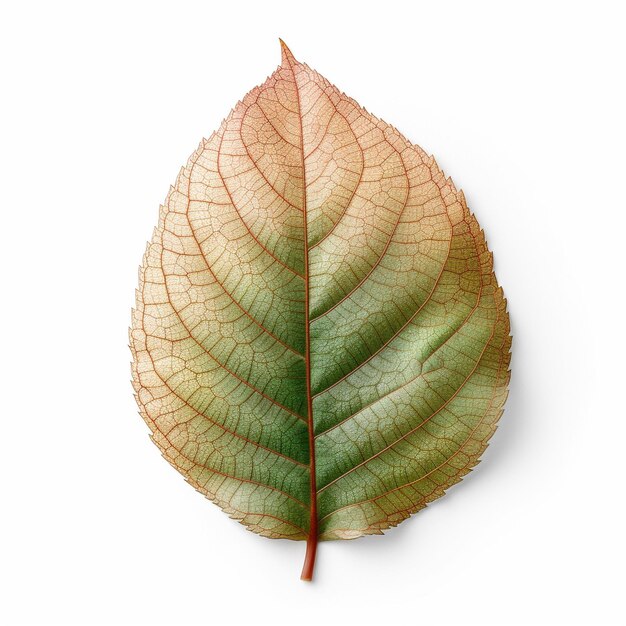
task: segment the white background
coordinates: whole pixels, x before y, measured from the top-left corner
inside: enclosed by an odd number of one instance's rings
[[[6,624],[255,624],[567,625],[624,623],[624,477],[626,354],[624,335],[625,142],[624,15],[618,2],[381,2],[223,2],[5,2],[0,13],[1,237],[0,623]],[[444,498],[385,536],[321,545],[314,584],[299,581],[304,544],[262,539],[246,531],[183,482],[150,442],[131,393],[127,335],[138,265],[169,185],[202,136],[208,136],[239,98],[273,71],[279,60],[279,35],[297,56],[435,156],[464,192],[486,232],[509,303],[514,334],[511,395],[501,425],[480,467]]]

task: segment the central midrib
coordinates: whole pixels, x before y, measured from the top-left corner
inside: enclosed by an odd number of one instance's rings
[[[301,578],[308,581],[312,580],[318,540],[317,492],[315,462],[315,441],[313,417],[313,408],[311,388],[311,361],[309,307],[309,279],[307,205],[307,188],[305,164],[304,136],[301,112],[302,110],[293,57],[286,45],[281,41],[283,56],[283,65],[287,64],[292,73],[296,95],[298,112],[297,110],[300,133],[300,146],[302,177],[303,240],[304,258],[305,307],[305,364],[307,407],[310,480],[310,519],[306,553]]]

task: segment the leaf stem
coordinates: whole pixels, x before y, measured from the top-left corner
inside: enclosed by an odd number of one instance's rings
[[[307,542],[305,559],[301,575],[301,580],[306,581],[312,581],[318,543],[317,522],[315,524],[315,528],[311,528]]]

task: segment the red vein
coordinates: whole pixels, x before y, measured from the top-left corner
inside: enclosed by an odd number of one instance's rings
[[[362,413],[367,409],[375,405],[392,394],[405,388],[410,384],[424,375],[421,371],[420,373],[394,389],[377,398],[354,413],[350,415],[316,435],[316,437],[322,436]],[[482,284],[477,295],[476,303],[467,315],[451,335],[424,359],[424,365],[429,361],[454,337],[463,329],[477,310],[482,296],[483,287]]]
[[[285,55],[293,76],[298,108],[298,117],[300,129],[302,177],[303,183],[304,264],[305,275],[305,361],[309,451],[310,455],[310,520],[306,554],[301,577],[304,581],[312,579],[318,540],[317,488],[316,483],[314,426],[311,387],[311,363],[309,305],[309,289],[310,285],[309,276],[308,249],[307,200],[306,201],[307,192],[304,150],[304,136],[301,111],[302,111],[299,91],[296,76],[289,53]]]
[[[253,164],[256,170],[266,182],[269,187],[276,195],[279,198],[292,208],[299,212],[303,211],[291,202],[282,194],[281,194],[269,180],[253,158],[241,135],[241,125],[248,113],[249,106],[244,113],[239,128],[239,132],[242,144],[248,157]],[[257,103],[257,105],[266,119],[270,124],[280,139],[289,145],[295,146],[282,137],[282,135],[278,132],[264,112],[261,106]],[[299,273],[298,275],[302,277]]]
[[[192,165],[188,179],[187,204],[186,218],[190,228],[190,231],[199,251],[199,255],[203,260],[207,268],[217,283],[224,292],[239,309],[254,323],[264,332],[270,336],[278,343],[297,356],[302,359],[303,355],[278,337],[254,318],[234,297],[232,293],[227,290],[225,286],[212,269],[206,258],[189,217],[189,209],[191,200],[190,195],[191,175],[196,162],[195,160]],[[240,215],[234,204],[233,205],[236,214]],[[219,165],[218,167],[218,175],[219,173]]]
[[[163,270],[165,291],[168,297],[168,303],[193,341],[225,371],[276,406],[282,409],[301,420],[304,418],[291,409],[283,405],[257,388],[249,382],[231,370],[214,357],[195,337],[187,325],[179,311],[174,307],[167,283],[164,271]],[[239,308],[263,330],[271,334],[250,316],[223,286],[211,268],[206,258],[205,258],[189,217],[188,212],[190,201],[190,194],[191,176],[195,162],[193,162],[188,180],[187,209],[185,215],[190,228],[190,231],[207,268],[224,291]],[[163,267],[163,256],[161,251],[161,267]]]
[[[425,474],[413,481],[396,487],[374,497],[354,503],[346,505],[332,511],[323,517],[320,522],[341,511],[352,507],[359,506],[376,501],[394,492],[411,486],[420,482],[447,464],[460,453],[471,440],[478,429],[483,423],[485,419],[491,410],[493,402],[497,395],[498,387],[496,386],[492,394],[489,405],[474,429],[472,429],[468,437],[450,457]],[[502,371],[502,366],[506,359],[504,354],[502,354],[500,360],[496,379],[499,379]],[[500,312],[494,324],[494,329],[501,320]]]
[[[359,146],[359,153],[361,156],[361,167],[359,177],[350,197],[343,210],[336,221],[326,234],[319,239],[315,244],[311,246],[310,251],[317,247],[333,233],[348,212],[353,201],[357,194],[358,188],[360,187],[365,169],[365,160],[363,155],[363,151],[359,142],[346,117],[338,111],[336,111],[346,122],[355,139],[355,143]]]
[[[445,260],[442,263],[439,274],[436,279],[430,292],[425,300],[397,331],[394,332],[378,349],[353,369],[340,378],[331,385],[315,394],[314,399],[329,391],[363,367],[378,355],[396,339],[401,334],[404,329],[410,325],[422,310],[430,301],[441,280],[450,256],[454,234],[451,228],[450,238],[448,244],[448,248]]]
[[[159,430],[159,431],[176,451],[181,456],[196,466],[229,479],[252,484],[269,489],[287,497],[300,505],[304,508],[308,510],[308,505],[292,495],[272,485],[260,482],[251,478],[249,479],[241,477],[230,475],[203,464],[199,464],[195,460],[190,458],[181,451],[177,449],[167,436],[165,435]]]
[[[169,383],[159,372],[150,352],[146,350],[152,364],[154,372],[171,393],[199,416],[207,420],[221,429],[225,432],[252,445],[290,461],[299,466],[305,467],[309,466],[280,452],[267,447],[257,442],[255,442],[234,431],[227,428],[204,413],[200,411],[176,391],[172,387]],[[157,427],[158,431],[169,440],[168,436],[170,432],[184,423],[178,423],[167,433]]]
[[[220,167],[220,158],[222,155],[222,146],[224,137],[224,133],[222,133],[216,159],[217,171],[218,175],[227,194],[230,202],[234,210],[249,233],[262,249],[283,267],[298,277],[303,278],[301,274],[282,261],[269,250],[258,238],[253,232],[238,210],[227,184],[225,177],[222,175]],[[250,154],[249,151],[241,137],[242,144],[246,152],[256,171],[260,173],[272,191],[280,198],[289,204],[287,200],[274,188],[261,171],[259,167]]]
[[[494,326],[489,338],[486,342],[474,366],[457,389],[441,406],[418,425],[373,455],[341,474],[326,485],[320,489],[319,493],[338,481],[359,468],[369,463],[373,460],[379,457],[385,452],[399,443],[423,427],[450,404],[458,395],[472,377],[478,368],[490,343],[494,336],[497,326],[497,322]]]
[[[400,157],[407,181],[406,197],[403,205],[398,214],[396,221],[383,250],[374,264],[362,279],[353,288],[331,307],[322,313],[311,319],[311,323],[327,315],[345,301],[362,286],[380,264],[387,252],[395,236],[397,229],[408,203],[411,187],[407,169],[401,154],[392,144],[388,142],[393,149]]]
[[[169,304],[188,334],[190,339],[200,347],[204,353],[214,360],[218,366],[229,374],[234,378],[250,388],[251,390],[260,395],[276,406],[301,420],[304,418],[293,410],[285,406],[253,385],[248,381],[231,370],[222,363],[196,339],[178,311],[173,306],[170,301]],[[165,282],[165,287],[169,297],[172,298],[167,287],[167,279]]]

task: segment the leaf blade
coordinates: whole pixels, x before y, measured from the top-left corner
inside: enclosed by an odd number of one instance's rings
[[[509,380],[510,328],[504,300],[483,234],[464,199],[429,156],[296,59],[283,44],[283,65],[241,101],[210,140],[203,141],[173,186],[144,259],[131,338],[134,383],[141,412],[163,454],[194,486],[255,532],[274,538],[309,539],[308,569],[312,570],[316,539],[346,539],[379,532],[402,521],[461,479],[479,459],[501,413]]]

